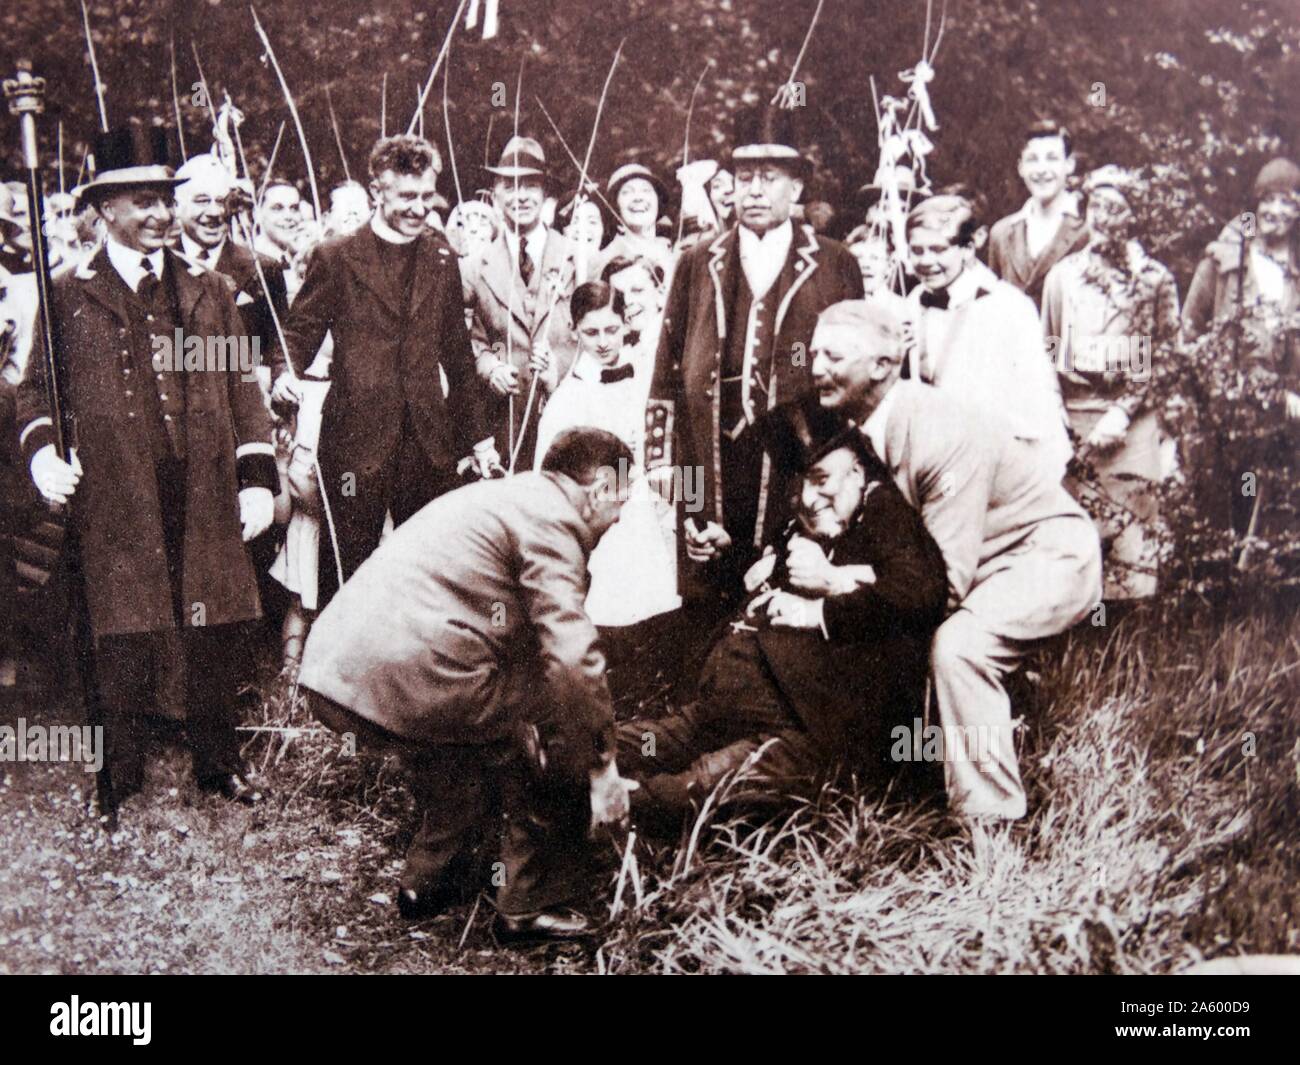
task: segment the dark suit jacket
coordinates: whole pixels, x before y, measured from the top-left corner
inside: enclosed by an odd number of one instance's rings
[[[843,755],[856,759],[871,751],[880,751],[880,733],[891,722],[908,719],[920,695],[925,676],[931,637],[943,615],[947,594],[944,560],[937,544],[882,466],[869,470],[868,491],[854,524],[830,547],[834,565],[871,565],[877,580],[847,595],[826,598],[824,608],[826,632],[763,628],[758,635],[760,647],[777,684],[820,747],[830,756]],[[777,547],[782,557],[795,527],[791,522]],[[786,587],[783,560],[773,575],[773,584]]]
[[[376,473],[396,450],[406,413],[433,467],[450,469],[489,433],[483,431],[474,362],[463,311],[463,294],[457,256],[441,234],[431,231],[419,237],[410,308],[402,306],[401,279],[386,274],[379,259],[379,238],[368,225],[354,234],[324,243],[314,251],[286,324],[287,356],[300,376],[311,363],[327,333],[333,333],[332,385],[323,408],[319,454],[323,466],[360,475]],[[284,356],[277,345],[271,360],[276,377],[284,369]],[[447,377],[449,395],[443,398],[439,365]]]
[[[336,594],[314,624],[304,650],[300,683],[392,733],[422,743],[483,744],[503,738],[526,708],[553,706],[577,770],[591,767],[597,751],[609,748],[613,714],[596,630],[584,611],[592,536],[578,509],[582,491],[570,479],[553,474],[528,472],[507,479],[480,481],[440,496],[393,531]]]
[[[266,283],[264,288],[255,265],[254,252],[237,244],[232,240],[226,240],[216,264],[216,270],[230,278],[235,284],[235,299],[249,337],[258,337],[263,363],[278,344],[278,336],[272,311],[272,306],[282,326],[286,323],[289,307],[286,285],[282,268],[275,260],[258,253],[256,257]],[[269,302],[266,297],[268,290],[271,298]]]
[[[1079,215],[1066,214],[1053,238],[1037,259],[1028,252],[1024,209],[1017,213],[1004,217],[994,224],[989,235],[988,265],[998,276],[1026,293],[1033,301],[1036,308],[1040,305],[1045,280],[1052,267],[1067,255],[1080,249],[1087,243],[1088,235],[1086,223]]]
[[[128,337],[127,290],[104,249],[91,260],[55,283],[52,302],[70,416],[84,473],[71,505],[70,520],[79,542],[91,623],[95,636],[169,630],[175,627],[155,468],[142,441],[140,388],[154,387],[151,381],[136,382],[119,356]],[[261,615],[256,579],[241,534],[237,491],[251,485],[275,489],[276,479],[270,420],[258,384],[234,366],[227,372],[206,371],[185,373],[187,463],[182,603],[203,603],[207,626],[242,621]],[[225,279],[168,251],[165,268],[175,279],[182,329],[188,337],[239,337],[243,327]],[[45,358],[38,350],[17,393],[17,421],[25,464],[54,437],[45,394]]]

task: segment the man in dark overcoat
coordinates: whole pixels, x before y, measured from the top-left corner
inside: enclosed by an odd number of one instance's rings
[[[862,297],[862,280],[854,257],[841,245],[791,221],[791,211],[803,191],[809,165],[795,144],[789,111],[770,110],[741,116],[732,155],[738,225],[685,253],[676,270],[666,307],[647,417],[646,467],[654,476],[690,478],[695,491],[678,493],[679,502],[679,542],[685,548],[680,581],[684,599],[706,618],[718,619],[737,601],[744,572],[789,517],[784,503],[791,489],[790,474],[773,467],[752,427],[767,410],[811,391],[808,346],[819,312],[834,302]]]
[[[420,137],[401,135],[378,141],[370,156],[371,190],[378,206],[369,224],[353,234],[323,243],[313,253],[285,326],[291,374],[278,345],[273,355],[274,400],[296,404],[295,375],[302,376],[328,332],[333,334],[332,383],[323,408],[318,452],[327,529],[323,532],[320,555],[321,602],[326,602],[338,586],[335,547],[345,581],[378,545],[388,512],[398,526],[432,499],[460,484],[456,468],[471,454],[482,476],[500,462],[481,413],[481,397],[466,323],[458,258],[443,235],[426,224],[435,199],[439,160],[436,149]]]
[[[743,771],[743,778],[726,791],[726,800],[770,804],[813,793],[818,783],[848,769],[881,780],[888,774],[891,730],[919,715],[930,641],[943,613],[948,592],[943,555],[859,431],[824,411],[811,399],[777,408],[759,423],[772,463],[799,478],[797,513],[744,578],[749,597],[706,658],[698,700],[658,719],[631,719],[617,727],[618,766],[642,783],[633,796],[633,810],[648,816],[681,815],[700,803],[725,776]]]
[[[143,783],[142,721],[179,631],[185,669],[187,729],[199,786],[249,804],[262,798],[240,765],[236,694],[249,677],[243,625],[259,617],[257,582],[244,544],[270,526],[276,473],[269,418],[258,387],[229,356],[244,327],[225,280],[166,249],[175,185],[162,130],[131,127],[101,135],[95,144],[96,175],[78,194],[96,208],[106,227],[106,244],[93,258],[55,284],[52,305],[74,452],[67,463],[56,454],[42,358],[34,358],[17,395],[17,422],[23,456],[42,495],[67,507],[70,551],[80,578],[93,654],[92,712],[104,729],[105,762],[96,795],[101,815],[115,818],[117,807]],[[177,330],[188,341],[176,347]]]

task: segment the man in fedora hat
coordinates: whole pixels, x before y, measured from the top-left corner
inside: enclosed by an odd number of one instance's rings
[[[507,144],[497,165],[485,168],[492,177],[492,200],[505,225],[485,249],[466,259],[466,281],[472,313],[472,338],[478,372],[487,389],[491,427],[499,444],[505,443],[517,469],[532,468],[538,418],[546,397],[568,372],[576,352],[568,309],[576,272],[573,250],[563,234],[545,224],[542,211],[546,193],[547,164],[541,145],[530,137],[515,136]],[[537,395],[526,425],[523,421],[535,373],[538,377]]]
[[[855,259],[843,246],[791,221],[791,210],[802,194],[810,165],[795,144],[792,111],[770,109],[740,115],[731,161],[735,177],[734,208],[739,225],[689,250],[678,263],[666,307],[647,419],[647,469],[692,471],[703,479],[702,511],[681,514],[684,552],[681,586],[685,599],[717,618],[741,592],[741,577],[769,538],[783,526],[791,475],[773,466],[752,426],[767,409],[812,390],[807,349],[819,311],[834,302],[862,297],[862,282]]]
[[[481,398],[465,323],[461,274],[456,255],[442,233],[427,225],[442,160],[431,143],[412,134],[379,139],[370,154],[371,193],[377,205],[369,223],[351,235],[324,242],[313,253],[285,326],[286,354],[277,347],[272,358],[276,381],[273,399],[295,405],[300,399],[296,383],[312,362],[327,334],[332,334],[331,386],[322,410],[319,449],[322,499],[332,523],[320,552],[320,594],[322,605],[338,588],[338,568],[346,580],[377,547],[388,515],[398,526],[433,499],[461,484],[458,468],[471,457],[484,477],[500,462],[481,414]]]
[[[628,720],[617,729],[619,767],[643,783],[632,795],[634,812],[679,816],[703,800],[724,775],[744,768],[744,778],[727,791],[728,800],[780,803],[790,791],[809,794],[816,780],[852,768],[879,780],[888,773],[892,729],[919,716],[930,640],[948,598],[944,561],[940,550],[860,433],[807,397],[760,418],[758,429],[775,464],[798,478],[797,513],[744,579],[748,599],[706,658],[699,700],[663,718]]]
[[[256,577],[244,544],[269,527],[277,478],[269,419],[256,381],[242,374],[237,360],[189,359],[190,344],[175,349],[175,336],[237,344],[245,329],[225,280],[165,248],[174,217],[173,191],[179,181],[167,165],[164,130],[129,127],[100,135],[94,146],[94,177],[76,193],[102,217],[107,239],[98,254],[55,283],[52,308],[74,451],[67,463],[58,457],[46,397],[45,360],[35,356],[16,397],[20,445],[36,486],[49,501],[67,505],[70,537],[77,560],[93,651],[93,714],[104,729],[105,760],[96,797],[100,814],[115,818],[118,805],[143,785],[142,709],[155,700],[173,648],[179,643],[185,667],[187,728],[195,777],[202,788],[248,804],[261,800],[239,760],[237,694],[249,676],[243,629],[260,614]]]

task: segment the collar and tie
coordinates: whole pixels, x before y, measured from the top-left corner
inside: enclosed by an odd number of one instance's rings
[[[634,366],[630,363],[625,363],[612,368],[602,368],[600,372],[600,379],[601,383],[610,383],[632,378],[634,375]]]
[[[136,295],[147,302],[154,297],[160,283],[160,278],[155,272],[149,256],[142,254],[140,266],[142,272],[141,277],[136,289]]]
[[[534,265],[526,247],[526,240],[521,234],[518,243],[520,275],[526,287],[530,286],[534,270]]]

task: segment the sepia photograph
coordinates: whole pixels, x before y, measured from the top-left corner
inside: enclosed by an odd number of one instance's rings
[[[1260,981],[1164,981],[1168,975],[1300,975],[1300,4],[1284,0],[14,0],[0,15],[0,975],[35,976],[34,1034],[163,1047],[192,985],[118,979],[154,975],[1086,975],[1142,979],[1086,982],[1088,1041],[1249,1040],[1270,1030]],[[1057,984],[1034,981],[1019,1004],[1061,1002]]]

